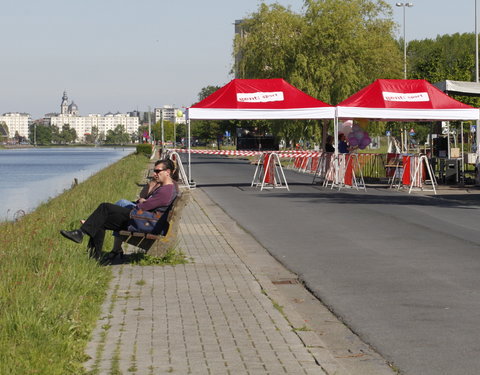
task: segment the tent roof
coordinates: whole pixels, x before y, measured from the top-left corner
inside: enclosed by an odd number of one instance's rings
[[[302,92],[282,79],[235,79],[219,89],[203,100],[188,109],[189,119],[322,119],[326,118],[331,119],[335,117],[335,108]]]
[[[449,120],[477,120],[479,116],[479,110],[453,99],[425,80],[378,79],[371,84],[340,103],[337,108],[339,118],[365,118],[389,120],[407,120],[426,121]]]
[[[460,81],[448,80],[438,82],[434,84],[437,88],[446,93],[450,94],[454,94],[470,96],[480,96],[480,83],[476,82]]]

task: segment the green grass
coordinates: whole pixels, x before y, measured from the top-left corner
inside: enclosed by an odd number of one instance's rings
[[[86,253],[86,239],[81,246],[59,236],[59,229],[71,229],[79,226],[79,220],[88,216],[101,201],[113,202],[120,198],[134,199],[140,189],[136,183],[141,183],[148,160],[145,156],[130,155],[59,196],[43,204],[34,212],[15,222],[0,223],[0,374],[38,374],[59,375],[84,373],[82,363],[85,359],[84,350],[100,310],[111,275],[110,269],[89,258]],[[111,246],[111,236],[106,235],[105,247]]]
[[[294,327],[293,330],[294,331],[304,332],[313,331],[305,325],[301,326],[303,327]]]
[[[185,255],[185,254],[175,249],[170,249],[161,257],[154,257],[144,253],[135,253],[130,255],[130,263],[141,266],[159,265],[160,266],[168,265],[185,264],[190,262]]]

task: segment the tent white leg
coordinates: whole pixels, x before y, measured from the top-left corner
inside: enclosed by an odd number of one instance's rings
[[[252,180],[251,187],[253,187],[255,183],[257,175],[258,172],[263,159],[263,155],[264,154],[260,155],[259,160],[258,158],[256,169]]]
[[[193,182],[191,172],[191,128],[190,119],[188,119],[187,122],[187,133],[188,155],[188,183],[190,184]]]
[[[338,163],[335,166],[335,175],[334,182],[337,183],[339,178],[338,173],[338,164],[339,160],[338,158],[339,154],[338,147],[338,139],[339,141],[338,134],[339,129],[338,122],[338,109],[337,107],[335,111],[334,126],[334,138],[335,152],[334,163]]]
[[[289,189],[287,181],[284,173],[283,168],[280,161],[279,155],[275,153],[274,152],[271,156],[275,155],[276,158],[278,163],[280,172],[281,172],[286,189],[289,191]],[[281,184],[281,179],[279,179],[280,181]]]

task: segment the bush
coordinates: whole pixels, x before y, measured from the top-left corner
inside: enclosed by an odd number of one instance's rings
[[[140,144],[136,146],[136,153],[139,154],[143,154],[149,157],[151,156],[153,151],[153,147],[152,145],[148,143],[143,143],[145,144]]]

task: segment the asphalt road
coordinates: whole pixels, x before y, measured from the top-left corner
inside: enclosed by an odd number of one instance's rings
[[[280,189],[260,191],[250,186],[256,168],[244,160],[210,156],[192,156],[192,175],[197,184],[220,206],[289,269],[299,275],[309,289],[356,333],[406,375],[480,374],[480,234],[477,228],[480,222],[480,192],[430,197],[378,188],[370,188],[366,193],[349,189],[333,190],[310,184],[313,177],[291,171],[285,171],[291,191]]]

